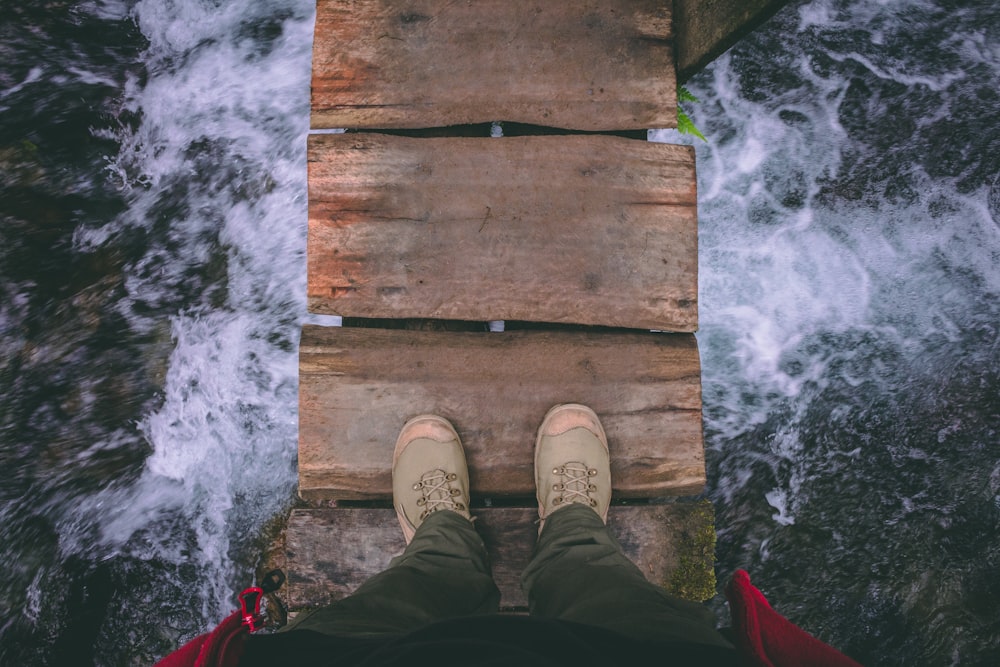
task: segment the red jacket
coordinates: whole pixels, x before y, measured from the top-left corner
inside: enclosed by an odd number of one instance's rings
[[[800,629],[775,611],[760,591],[751,584],[749,576],[744,570],[737,570],[726,589],[726,596],[729,601],[736,648],[750,666],[761,667],[862,667],[858,663]],[[159,662],[155,667],[237,667],[244,648],[244,642],[249,633],[243,622],[244,614],[237,610],[224,620],[212,632],[198,636]]]
[[[797,627],[774,610],[760,591],[751,584],[748,573],[737,569],[725,591],[729,602],[734,639],[738,651],[750,665],[765,667],[789,667],[805,665],[812,667],[862,667],[858,663]]]

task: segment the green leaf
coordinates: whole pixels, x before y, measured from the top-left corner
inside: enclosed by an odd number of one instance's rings
[[[678,102],[687,102],[698,103],[699,101],[686,87],[680,86],[677,90]]]
[[[696,127],[691,119],[684,111],[680,105],[681,102],[692,103],[698,103],[699,101],[690,91],[683,86],[679,86],[677,90],[678,105],[677,108],[677,128],[680,133],[694,135],[707,143],[707,140],[700,130]]]
[[[700,130],[695,125],[683,110],[678,105],[677,112],[677,128],[680,133],[694,135],[707,143],[707,140]]]

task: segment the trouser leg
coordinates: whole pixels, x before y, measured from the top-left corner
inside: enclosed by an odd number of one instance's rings
[[[585,505],[572,505],[548,515],[536,546],[534,556],[522,576],[522,586],[528,599],[530,614],[603,627],[638,639],[692,642],[732,647],[714,628],[714,615],[704,606],[673,597],[647,580],[640,570],[627,558],[598,515]]]
[[[306,629],[341,636],[359,636],[383,634],[402,634],[431,622],[451,617],[494,613],[498,611],[500,594],[490,574],[484,543],[469,520],[452,511],[439,511],[428,517],[419,527],[403,554],[392,560],[388,569],[366,581],[355,593],[286,626],[287,631]]]

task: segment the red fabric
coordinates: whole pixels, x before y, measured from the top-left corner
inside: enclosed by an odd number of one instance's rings
[[[726,589],[726,595],[730,604],[734,638],[738,651],[750,664],[761,667],[861,667],[860,664],[808,634],[777,613],[758,589],[751,584],[748,573],[737,569]],[[242,622],[242,614],[237,611],[230,615],[212,632],[198,636],[157,663],[155,667],[237,667],[244,650],[244,643],[248,633]]]
[[[246,628],[243,624],[241,612],[236,611],[221,622],[212,632],[201,635],[193,639],[176,651],[168,655],[158,662],[154,667],[237,667],[239,660],[243,653],[245,640],[248,635]]]
[[[726,596],[729,601],[735,642],[740,653],[753,665],[764,667],[787,667],[807,665],[811,667],[862,667],[858,663],[826,644],[808,634],[777,613],[758,589],[751,584],[748,573],[737,569],[726,589]]]

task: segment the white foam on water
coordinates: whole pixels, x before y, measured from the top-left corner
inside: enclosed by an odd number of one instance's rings
[[[789,493],[782,489],[777,488],[764,495],[768,504],[778,512],[772,517],[776,523],[787,526],[795,523],[794,517],[789,514],[788,501]]]
[[[827,106],[817,102],[811,109],[797,105],[813,122],[804,131],[775,117],[784,107],[722,97],[733,85],[725,80],[729,74],[724,63],[715,66],[715,82],[721,104],[730,106],[728,120],[747,119],[736,125],[737,135],[724,144],[696,142],[699,177],[701,333],[707,380],[717,372],[730,373],[733,365],[715,363],[713,340],[728,339],[723,347],[748,382],[784,396],[795,396],[803,381],[783,373],[779,363],[783,355],[812,333],[864,328],[898,328],[903,337],[919,336],[931,326],[947,328],[945,315],[935,313],[937,297],[947,297],[942,257],[952,266],[965,267],[995,290],[1000,284],[992,250],[1000,236],[985,204],[986,191],[960,196],[947,185],[926,180],[920,184],[927,196],[913,205],[876,210],[863,204],[843,204],[834,210],[810,205],[822,176],[837,172],[842,136],[822,130],[836,127],[836,95]],[[798,174],[805,188],[805,206],[799,209],[785,207],[767,183],[772,174]],[[946,198],[955,210],[929,225],[928,207],[934,193]],[[695,93],[715,102],[712,91]]]
[[[962,195],[948,179],[931,179],[916,166],[908,177],[919,195],[914,203],[885,205],[839,200],[832,206],[818,200],[823,182],[838,174],[846,151],[856,150],[839,119],[850,79],[816,71],[810,57],[801,54],[794,64],[806,86],[756,102],[743,96],[729,55],[712,64],[711,75],[688,84],[700,102],[684,106],[709,141],[689,140],[696,147],[699,187],[699,345],[701,353],[706,425],[713,436],[705,444],[723,457],[740,453],[729,450],[776,415],[782,415],[764,453],[744,454],[743,466],[762,461],[770,467],[779,485],[761,492],[778,526],[793,525],[816,471],[797,436],[808,424],[811,401],[834,378],[850,386],[881,382],[883,369],[852,363],[857,351],[838,347],[838,335],[850,341],[867,332],[871,340],[890,341],[919,365],[923,340],[932,332],[954,342],[963,340],[962,320],[982,310],[979,293],[1000,291],[1000,272],[996,271],[1000,232],[990,213],[988,187]],[[827,54],[833,61],[854,60],[879,77],[888,77],[905,85],[938,90],[962,78],[962,72],[912,70],[911,64],[866,56]],[[751,482],[745,470],[725,465],[712,493],[725,504]],[[812,2],[800,9],[801,31],[817,25],[835,29],[833,3]],[[654,131],[649,139],[678,142],[676,132]],[[875,21],[886,9],[870,3],[864,6]],[[955,48],[974,50],[980,43],[974,39]]]
[[[278,355],[267,341],[268,323],[257,312],[230,313],[221,312],[199,317],[178,316],[173,323],[175,346],[166,380],[163,407],[144,418],[139,427],[154,448],[139,482],[126,490],[114,490],[91,501],[94,514],[102,520],[101,535],[106,545],[121,546],[169,512],[179,512],[188,518],[196,539],[196,551],[167,540],[139,546],[139,556],[183,563],[193,559],[202,569],[206,594],[202,613],[207,619],[225,612],[233,603],[232,579],[247,581],[248,572],[232,572],[231,525],[259,526],[289,502],[297,481],[294,461],[297,430],[297,360],[295,354]]]
[[[779,118],[777,111],[735,95],[736,84],[725,62],[715,65],[712,91],[693,91],[703,102],[692,105],[695,122],[707,128],[703,110],[710,105],[722,105],[730,122],[740,118],[735,136],[720,144],[709,130],[707,143],[696,141],[699,182],[699,226],[700,334],[706,383],[732,384],[732,372],[739,372],[741,381],[758,386],[764,392],[794,397],[803,383],[814,378],[822,369],[810,369],[793,377],[781,369],[782,357],[812,331],[860,325],[868,319],[871,274],[853,249],[817,223],[811,201],[818,189],[817,178],[838,168],[840,152],[837,133],[812,129],[817,125],[836,125],[823,119],[824,107],[806,108],[797,100],[786,107],[819,120],[814,126],[791,126]],[[767,415],[767,406],[758,406],[751,414],[733,404],[732,420],[725,430],[731,436],[760,422]],[[781,184],[774,188],[769,182],[797,174],[802,205],[791,209],[780,201]]]
[[[130,12],[130,3],[124,0],[87,0],[77,4],[75,8],[77,12],[84,13],[105,20],[111,21],[124,19],[128,17]]]
[[[935,91],[945,91],[953,84],[967,77],[963,72],[959,71],[936,77],[910,74],[904,70],[895,68],[890,69],[876,64],[872,59],[861,54],[852,52],[844,54],[832,54],[831,58],[839,62],[850,60],[859,63],[879,78],[910,86],[917,85],[924,86]]]
[[[12,86],[10,86],[0,91],[0,100],[18,93],[26,87],[41,80],[45,70],[37,65],[29,70],[22,81]],[[5,109],[8,107],[2,107]]]
[[[135,312],[132,302],[157,303],[164,291],[183,288],[188,271],[225,251],[227,291],[224,304],[194,299],[193,305],[173,314],[170,326],[173,342],[161,405],[138,424],[153,449],[139,482],[127,488],[115,487],[93,497],[80,511],[99,520],[105,547],[145,550],[141,557],[196,563],[205,576],[203,619],[211,623],[234,606],[233,585],[249,583],[251,573],[232,562],[233,529],[253,530],[291,502],[296,484],[297,398],[297,336],[305,311],[305,244],[306,222],[305,154],[314,3],[308,1],[207,3],[157,0],[137,2],[133,13],[148,41],[148,81],[129,83],[125,104],[143,115],[138,129],[122,135],[122,151],[108,167],[121,178],[132,205],[122,216],[100,229],[78,230],[75,240],[81,249],[96,247],[132,228],[153,230],[162,197],[180,182],[186,197],[169,223],[168,239],[182,247],[183,252],[156,247],[126,273],[129,298],[120,307],[138,331],[153,327],[155,318]],[[166,540],[134,546],[129,539],[163,516],[185,516],[197,541],[193,551]],[[258,38],[246,36],[247,27],[280,20],[280,34],[265,52]],[[208,140],[214,152],[203,162],[191,162],[191,147]],[[332,325],[340,319],[311,316],[308,321]]]

